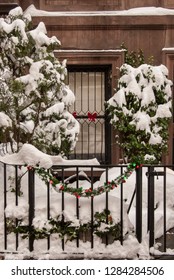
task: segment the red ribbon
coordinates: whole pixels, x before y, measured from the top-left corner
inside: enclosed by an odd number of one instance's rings
[[[89,112],[88,113],[88,120],[95,122],[97,115],[97,114],[95,111],[93,114]]]

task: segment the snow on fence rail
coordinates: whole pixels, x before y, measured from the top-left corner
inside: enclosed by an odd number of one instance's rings
[[[102,165],[90,166],[53,166],[49,169],[39,168],[34,168],[30,166],[12,165],[1,163],[1,188],[0,245],[0,252],[17,252],[21,254],[27,254],[42,255],[46,252],[58,258],[81,254],[92,258],[101,253],[106,258],[149,258],[149,247],[155,248],[155,239],[164,235],[164,241],[163,252],[167,251],[166,244],[166,231],[174,226],[174,200],[172,195],[173,187],[174,172],[165,166],[145,166],[137,168],[127,176],[127,165],[107,166]]]

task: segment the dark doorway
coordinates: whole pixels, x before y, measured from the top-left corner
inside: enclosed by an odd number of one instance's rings
[[[105,112],[105,100],[108,100],[111,95],[111,66],[96,66],[92,65],[80,66],[74,65],[72,66],[68,66],[68,83],[71,89],[75,93],[76,99],[74,105],[69,108],[70,112],[76,117],[80,124],[80,131],[79,138],[74,151],[70,156],[70,158],[81,159],[97,158],[100,163],[111,163],[111,131],[109,121],[106,121],[107,118]]]

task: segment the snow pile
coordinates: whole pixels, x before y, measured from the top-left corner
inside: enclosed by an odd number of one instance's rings
[[[3,127],[11,127],[12,125],[12,121],[11,120],[5,113],[1,112],[0,113],[0,128]]]
[[[61,44],[59,40],[54,36],[53,36],[50,38],[48,38],[47,34],[46,36],[47,32],[44,22],[40,22],[36,28],[34,30],[30,31],[30,34],[34,40],[35,40],[36,44],[37,47],[45,45],[49,46],[51,44],[56,43],[60,45]]]
[[[39,167],[47,168],[51,168],[54,165],[71,165],[69,166],[78,165],[86,165],[84,166],[91,165],[98,165],[100,164],[96,158],[92,159],[84,160],[68,160],[63,158],[59,155],[60,156],[54,156],[48,155],[37,149],[37,148],[30,144],[24,144],[18,153],[10,154],[11,155],[0,156],[0,161],[7,164],[12,165],[25,165],[34,166],[39,165]]]

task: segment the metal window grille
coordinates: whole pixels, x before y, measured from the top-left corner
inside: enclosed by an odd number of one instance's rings
[[[108,98],[111,94],[110,87],[110,67],[102,66],[104,67],[91,67],[85,66],[81,67],[73,66],[68,66],[68,81],[70,88],[74,91],[76,99],[74,105],[69,108],[70,112],[76,117],[80,124],[80,131],[79,138],[74,151],[70,156],[70,158],[82,159],[86,159],[95,157],[102,163],[110,163],[110,140],[111,142],[110,133],[110,127],[106,120],[105,112],[104,103]]]

